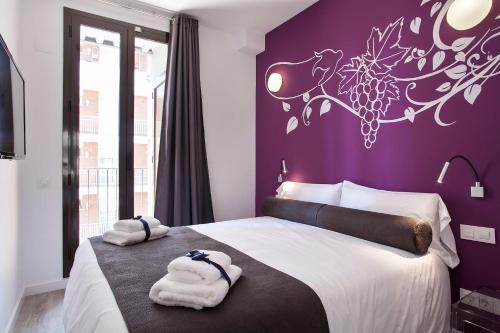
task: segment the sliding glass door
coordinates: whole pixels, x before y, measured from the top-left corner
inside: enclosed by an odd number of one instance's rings
[[[64,275],[68,275],[76,248],[85,239],[101,234],[110,228],[117,219],[131,217],[135,215],[153,215],[157,151],[159,143],[158,121],[163,109],[161,94],[156,89],[164,86],[168,49],[168,37],[167,33],[134,26],[128,23],[116,21],[65,8],[65,30],[63,154],[63,193]]]

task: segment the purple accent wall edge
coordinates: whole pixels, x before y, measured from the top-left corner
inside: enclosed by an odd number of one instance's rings
[[[451,223],[462,264],[450,271],[453,295],[456,300],[459,287],[473,289],[484,286],[500,289],[500,246],[462,240],[459,236],[459,224],[467,224],[496,228],[496,239],[500,240],[500,129],[499,90],[500,76],[494,77],[482,86],[482,90],[473,105],[469,104],[461,93],[449,99],[441,113],[442,120],[456,123],[444,128],[435,122],[433,112],[427,112],[416,117],[413,123],[406,121],[381,128],[376,142],[371,149],[365,149],[360,131],[360,120],[334,103],[329,112],[319,116],[319,105],[313,106],[310,126],[301,123],[291,134],[286,134],[287,122],[293,114],[300,120],[304,102],[291,100],[291,110],[285,113],[280,101],[272,97],[265,88],[266,71],[272,64],[282,61],[299,61],[310,58],[315,52],[330,48],[344,51],[343,64],[366,51],[366,43],[373,27],[383,28],[403,16],[405,21],[400,43],[425,48],[432,44],[431,23],[429,9],[435,1],[431,1],[428,7],[420,7],[421,1],[320,0],[320,1],[266,35],[266,51],[257,56],[256,119],[256,160],[256,211],[258,216],[261,199],[275,193],[281,158],[286,158],[289,180],[317,183],[336,183],[345,179],[364,185],[388,190],[438,193],[443,197],[453,219]],[[455,161],[450,168],[443,185],[436,182],[444,162],[455,154],[462,154],[470,158],[478,170],[486,193],[486,199],[474,199],[470,197],[470,187],[474,182],[471,171],[463,161]],[[488,20],[471,30],[498,26],[500,21],[491,22],[500,13],[500,3],[495,1]],[[400,115],[409,104],[404,98],[391,104],[387,114]],[[290,74],[285,71],[283,75],[291,89],[306,79],[299,73]],[[417,16],[423,17],[419,36],[409,31],[409,22]],[[465,37],[469,32],[457,32],[448,28],[443,31],[443,39]],[[443,82],[441,78],[431,82],[432,89],[418,93],[424,98]],[[331,86],[337,85],[341,78],[336,76]],[[498,53],[500,47],[497,39],[494,52]],[[336,89],[330,88],[331,95],[336,96]],[[413,63],[414,69],[418,75],[417,65]],[[348,101],[345,96],[339,98]]]

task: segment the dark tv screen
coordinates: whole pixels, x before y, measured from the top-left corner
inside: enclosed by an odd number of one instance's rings
[[[25,122],[24,81],[4,41],[0,34],[0,158],[13,159],[17,159],[24,158],[26,154],[25,143]]]

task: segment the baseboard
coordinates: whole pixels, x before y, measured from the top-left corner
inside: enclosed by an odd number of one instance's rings
[[[24,296],[30,296],[53,291],[57,290],[66,289],[67,279],[59,279],[61,280],[56,280],[44,283],[26,286],[24,290]]]
[[[18,318],[19,314],[24,298],[24,292],[25,291],[21,292],[15,306],[13,310],[10,318],[7,324],[5,331],[7,333],[14,333],[14,328]]]
[[[25,297],[40,294],[57,290],[65,289],[67,284],[67,279],[61,279],[44,283],[26,286],[20,294],[18,299],[7,324],[5,331],[5,333],[14,333],[14,329]]]

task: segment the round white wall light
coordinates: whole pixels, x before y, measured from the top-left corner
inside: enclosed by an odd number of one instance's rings
[[[279,91],[282,85],[282,76],[278,73],[272,73],[269,77],[267,83],[267,84],[269,91],[274,92],[275,92]]]
[[[447,23],[453,28],[457,30],[466,30],[474,27],[487,17],[492,7],[492,0],[454,0],[447,11]]]

